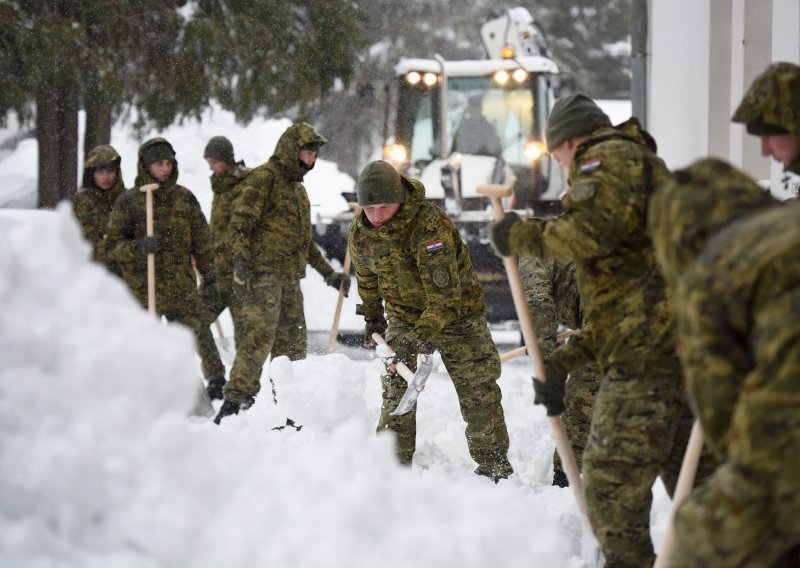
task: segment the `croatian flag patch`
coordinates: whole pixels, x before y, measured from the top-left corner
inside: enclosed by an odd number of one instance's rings
[[[594,159],[580,164],[579,169],[580,172],[583,173],[597,169],[603,162],[599,159]]]
[[[441,240],[436,240],[438,241],[434,241],[426,243],[426,249],[428,253],[430,253],[439,250],[443,248],[443,244]]]

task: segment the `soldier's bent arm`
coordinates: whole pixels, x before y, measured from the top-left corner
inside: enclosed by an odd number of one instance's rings
[[[108,257],[122,265],[134,261],[136,257],[134,253],[135,239],[134,215],[131,211],[134,194],[127,192],[121,195],[115,202],[110,215],[106,233],[106,249]]]
[[[539,258],[519,257],[519,266],[528,307],[543,356],[548,357],[556,347],[556,339],[558,326],[557,313],[554,297],[554,265],[552,260]]]
[[[325,279],[336,271],[331,266],[327,261],[326,261],[316,243],[311,238],[309,242],[307,263],[319,273]]]
[[[427,303],[415,326],[420,335],[428,339],[449,323],[458,318],[463,299],[457,245],[463,246],[460,240],[456,243],[453,232],[431,230],[427,229],[416,240],[416,261],[421,281],[424,287]],[[441,242],[441,247],[431,251],[431,245],[438,247]]]
[[[363,316],[368,321],[376,319],[384,316],[383,299],[380,294],[378,280],[378,276],[360,261],[354,253],[351,245],[351,258],[353,258],[353,266],[356,276],[358,291],[362,303],[357,306],[356,313]]]
[[[191,228],[192,254],[195,259],[197,268],[204,280],[216,280],[213,253],[211,245],[211,238],[208,224],[199,204],[193,194],[189,193],[191,217]]]
[[[235,259],[241,257],[249,258],[253,230],[265,206],[265,198],[263,190],[250,181],[257,176],[251,175],[242,185],[232,205],[233,211],[231,215],[229,237],[229,241],[232,257]]]

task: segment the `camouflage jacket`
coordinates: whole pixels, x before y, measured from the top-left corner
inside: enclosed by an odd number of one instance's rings
[[[788,131],[799,144],[800,142],[800,66],[793,63],[782,62],[772,64],[760,75],[756,78],[736,110],[732,118],[733,122],[746,123],[757,120],[780,126]],[[800,176],[800,155],[785,168]]]
[[[543,357],[549,357],[556,347],[558,326],[563,325],[573,330],[579,330],[584,323],[575,275],[574,264],[557,262],[551,259],[519,257],[519,266],[526,298]]]
[[[393,219],[377,229],[371,225],[362,210],[351,224],[349,236],[350,252],[362,302],[356,312],[370,321],[384,316],[384,301],[386,315],[412,325],[422,338],[429,339],[451,322],[482,315],[485,311],[484,295],[473,269],[470,257],[457,229],[444,211],[432,203],[424,201],[425,189],[421,182],[402,177],[410,195]]]
[[[248,259],[255,273],[274,273],[289,274],[301,279],[305,276],[306,264],[310,265],[325,278],[334,272],[313,241],[309,198],[301,181],[306,172],[302,168],[297,154],[299,149],[313,138],[316,133],[308,124],[300,123],[289,127],[279,140],[274,153],[267,163],[253,169],[237,188],[230,224],[230,248],[234,260],[240,257]]]
[[[113,272],[119,274],[118,266],[107,258],[107,243],[105,239],[107,225],[114,201],[126,190],[120,172],[118,172],[115,184],[107,191],[99,188],[94,184],[93,173],[96,169],[119,161],[119,155],[111,146],[105,145],[93,149],[89,154],[84,164],[83,177],[83,188],[72,197],[73,207],[77,218],[82,228],[84,236],[93,246],[93,260],[106,265]]]
[[[800,369],[800,282],[800,203],[781,205],[746,174],[719,160],[706,159],[676,173],[675,179],[660,188],[651,202],[648,224],[660,263],[675,288],[674,303],[678,325],[679,350],[691,404],[702,424],[707,444],[721,458],[729,457],[742,466],[763,470],[777,466],[775,456],[800,456],[800,383],[796,380]]]
[[[179,309],[186,304],[185,298],[197,295],[197,283],[192,264],[193,256],[204,281],[216,281],[210,237],[207,223],[195,196],[186,188],[176,184],[178,176],[177,162],[171,177],[153,192],[154,234],[160,239],[161,251],[155,254],[155,270],[157,309],[159,313],[169,310]],[[133,253],[136,241],[146,235],[146,195],[138,188],[155,181],[140,161],[135,187],[122,194],[113,207],[108,228],[109,254],[119,263],[124,278],[137,298],[143,305],[147,305],[147,257]],[[164,139],[157,138],[143,144],[139,151],[140,156],[145,147]]]
[[[237,195],[236,188],[249,174],[253,170],[245,167],[240,163],[231,173],[223,176],[214,175],[210,176],[210,180],[213,196],[209,229],[217,276],[221,284],[230,281],[232,277],[234,257],[231,251],[229,243],[230,239],[230,226],[234,201]]]
[[[655,262],[652,244],[645,230],[647,202],[655,186],[670,176],[666,166],[655,154],[655,143],[634,118],[619,127],[599,129],[577,149],[569,173],[570,189],[563,199],[564,215],[548,220],[530,219],[514,225],[508,235],[511,251],[518,255],[553,258],[560,261],[574,261],[577,281],[587,323],[568,343],[554,352],[552,359],[568,371],[593,361],[605,365],[619,361],[657,360],[674,356],[674,322],[669,308],[667,290]]]

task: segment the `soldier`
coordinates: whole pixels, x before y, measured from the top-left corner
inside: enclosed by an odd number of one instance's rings
[[[774,63],[755,79],[732,117],[732,122],[745,123],[748,133],[761,137],[761,151],[763,156],[773,158],[784,165],[785,170],[800,175],[800,66],[792,63]]]
[[[551,259],[519,257],[519,266],[528,305],[543,357],[548,358],[556,348],[558,326],[563,325],[573,330],[578,330],[585,324],[575,277],[574,263],[561,263]],[[566,383],[564,425],[579,468],[582,468],[582,457],[588,438],[595,398],[600,387],[602,375],[596,364],[590,363],[571,372]],[[568,481],[559,455],[556,450],[553,461],[554,473],[552,486],[568,487]]]
[[[357,313],[365,317],[367,342],[371,342],[372,332],[381,333],[400,359],[412,369],[416,368],[417,355],[438,349],[455,387],[463,417],[467,424],[466,436],[471,456],[479,465],[474,472],[497,481],[510,475],[513,471],[507,457],[509,442],[501,401],[501,392],[496,382],[500,374],[500,362],[486,322],[484,297],[465,246],[455,226],[440,208],[424,200],[425,188],[419,181],[406,178],[387,162],[375,161],[367,165],[360,174],[357,185],[358,204],[364,209],[351,223],[349,244],[362,304],[357,307]],[[382,377],[383,401],[377,432],[389,430],[396,434],[396,452],[401,463],[411,465],[416,443],[416,410],[401,416],[391,416],[406,389],[406,383],[390,364]]]
[[[713,475],[695,489],[676,514],[675,546],[669,566],[797,566],[797,548],[791,563],[785,553],[800,543],[800,381],[800,262],[800,204],[781,205],[746,175],[721,160],[704,159],[675,174],[674,179],[658,189],[649,206],[648,226],[662,270],[673,287],[681,358],[688,393],[703,428],[706,445],[723,462]]]
[[[561,165],[569,168],[569,192],[563,197],[564,214],[557,219],[523,221],[513,212],[490,228],[492,242],[499,254],[554,258],[559,261],[573,261],[587,324],[564,345],[555,350],[546,361],[547,382],[534,381],[537,403],[544,404],[550,417],[564,412],[564,390],[567,374],[590,362],[596,362],[605,374],[595,402],[590,439],[582,458],[588,516],[610,567],[647,566],[655,560],[649,530],[652,485],[659,474],[670,492],[674,489],[691,425],[691,414],[683,396],[680,365],[675,354],[674,327],[665,286],[656,266],[651,242],[645,232],[646,205],[654,187],[669,177],[668,169],[655,153],[655,143],[634,118],[614,128],[602,110],[589,98],[578,94],[559,99],[551,112],[546,131],[548,150]],[[676,437],[680,421],[687,423]]]
[[[115,203],[110,216],[107,239],[110,257],[119,263],[124,278],[138,301],[145,307],[148,302],[147,275],[147,254],[155,254],[156,312],[171,321],[183,323],[194,331],[204,374],[209,383],[225,379],[225,370],[209,327],[212,317],[206,305],[218,302],[219,290],[216,280],[207,222],[195,197],[188,189],[177,184],[178,168],[174,150],[169,142],[162,138],[154,138],[141,145],[138,155],[138,173],[134,187],[121,195]],[[154,236],[146,237],[146,194],[138,189],[149,183],[159,183],[159,188],[153,192],[153,214]],[[204,297],[200,297],[192,264],[193,257],[205,284]]]
[[[302,182],[303,178],[314,166],[319,149],[327,141],[310,125],[302,122],[291,125],[281,136],[269,161],[255,169],[238,185],[230,223],[230,250],[234,259],[233,294],[241,304],[236,329],[236,358],[224,391],[224,402],[215,420],[218,425],[224,417],[250,407],[259,391],[262,369],[269,354],[275,357],[286,354],[292,361],[306,357],[307,341],[300,279],[304,277],[307,263],[319,272],[330,287],[338,288],[343,283],[346,291],[350,283],[349,275],[334,270],[326,261],[313,241],[309,200]]]
[[[84,163],[82,189],[73,196],[73,208],[82,228],[84,236],[93,246],[93,261],[104,264],[112,273],[121,276],[119,266],[108,258],[107,251],[106,230],[112,207],[115,201],[125,190],[120,171],[121,157],[111,145],[100,145],[90,151]]]
[[[237,194],[235,189],[247,176],[251,170],[245,167],[243,162],[236,162],[232,144],[225,136],[215,136],[210,139],[204,150],[204,156],[212,173],[210,179],[213,195],[211,217],[209,228],[217,278],[220,288],[220,299],[217,304],[208,306],[211,312],[217,318],[226,307],[229,306],[235,329],[238,313],[238,307],[232,296],[233,272],[233,257],[229,244],[230,221],[232,216],[233,202]],[[208,392],[211,399],[222,399],[225,382],[223,377],[209,384]],[[202,283],[201,290],[205,289],[205,283]]]

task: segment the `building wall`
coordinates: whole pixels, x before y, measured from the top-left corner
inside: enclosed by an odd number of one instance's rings
[[[783,168],[760,156],[760,140],[746,133],[743,127],[730,123],[730,117],[753,79],[773,61],[791,61],[800,64],[800,2],[796,0],[649,0],[650,60],[648,71],[648,125],[659,144],[659,152],[671,168],[682,167],[699,158],[711,155],[725,159],[742,168],[758,179],[770,179],[777,194],[782,192]]]

